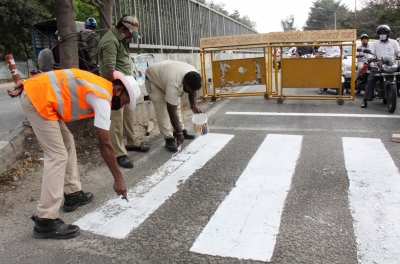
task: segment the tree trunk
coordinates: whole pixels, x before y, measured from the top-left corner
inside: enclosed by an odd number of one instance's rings
[[[60,63],[62,69],[73,68],[79,68],[78,50],[75,19],[73,7],[72,0],[56,0],[55,5],[57,20],[58,35],[61,37],[60,49]]]
[[[112,15],[113,9],[115,2],[115,0],[104,0],[102,1],[103,5],[101,6],[97,5],[100,15],[101,19],[100,20],[100,34],[101,38],[108,30],[106,29],[110,29],[112,25]]]

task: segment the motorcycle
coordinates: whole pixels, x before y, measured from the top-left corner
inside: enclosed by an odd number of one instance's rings
[[[400,59],[398,53],[395,58],[388,56],[383,57],[380,59],[368,49],[364,49],[363,53],[369,54],[373,56],[372,62],[377,63],[378,71],[376,74],[379,78],[374,87],[375,98],[382,99],[384,104],[387,104],[389,113],[393,113],[395,111],[397,103],[397,91],[396,76],[400,75],[397,71],[398,67],[397,64],[396,59]]]

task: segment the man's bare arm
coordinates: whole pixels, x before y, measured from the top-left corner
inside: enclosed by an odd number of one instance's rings
[[[97,128],[98,137],[99,145],[100,152],[104,160],[111,172],[114,178],[114,189],[117,195],[122,195],[125,199],[127,196],[127,188],[121,171],[120,170],[116,161],[115,153],[110,139],[109,131],[99,128]]]

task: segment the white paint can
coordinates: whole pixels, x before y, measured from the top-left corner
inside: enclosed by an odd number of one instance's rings
[[[194,127],[195,132],[202,135],[206,135],[209,131],[208,120],[207,115],[203,113],[199,113],[192,116],[192,120]]]

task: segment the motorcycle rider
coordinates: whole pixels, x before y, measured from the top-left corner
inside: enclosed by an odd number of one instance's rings
[[[296,48],[295,54],[296,58],[300,58],[301,56],[308,55],[315,55],[315,52],[314,47],[310,46],[300,46]],[[307,43],[303,43],[304,45],[309,44]]]
[[[325,52],[324,56],[326,57],[330,57],[339,56],[340,54],[340,47],[338,46],[320,46],[320,49],[319,47],[318,52]],[[332,44],[332,42],[328,42],[328,44]]]
[[[371,45],[367,42],[369,42],[369,38],[367,34],[362,34],[360,38],[361,40],[361,45],[358,46],[357,49],[358,50],[362,49],[360,50],[362,51],[357,52],[356,56],[357,60],[357,65],[356,80],[357,80],[361,70],[363,67],[365,62],[367,62],[367,59],[364,53],[363,52],[364,49],[371,49]]]
[[[374,42],[371,46],[371,53],[375,54],[377,57],[379,59],[386,56],[395,57],[400,50],[399,44],[394,40],[389,38],[389,34],[391,31],[389,25],[380,25],[376,31],[379,39]],[[373,66],[371,70],[365,90],[363,101],[361,108],[367,108],[367,101],[372,101],[374,93],[374,88],[377,81],[379,77],[375,76],[378,71],[377,66]],[[372,59],[367,59],[370,60]]]

